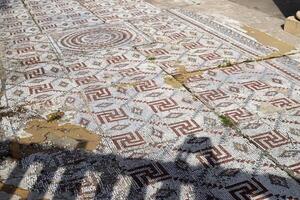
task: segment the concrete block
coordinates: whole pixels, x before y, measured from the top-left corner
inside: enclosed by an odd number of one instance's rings
[[[284,30],[287,32],[300,37],[300,21],[295,18],[294,16],[291,16],[287,18],[286,19],[284,27]]]

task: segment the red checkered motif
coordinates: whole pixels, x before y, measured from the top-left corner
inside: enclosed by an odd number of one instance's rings
[[[273,196],[261,183],[254,178],[250,179],[252,180],[249,180],[237,183],[226,187],[227,190],[228,188],[228,191],[235,200],[267,200],[271,197]]]
[[[196,155],[196,157],[200,162],[203,165],[207,168],[217,166],[221,164],[230,162],[234,160],[234,159],[231,155],[225,148],[220,145],[216,146],[209,147],[200,151],[199,154]]]
[[[100,89],[96,89],[85,91],[85,94],[87,98],[90,102],[99,100],[104,99],[111,97],[111,92],[107,89],[109,88],[98,88]]]
[[[187,43],[181,44],[184,45],[182,46],[189,50],[194,49],[196,49],[204,47],[204,45],[203,45],[199,42],[191,42]]]
[[[114,136],[111,138],[114,144],[118,150],[126,149],[132,147],[140,146],[146,144],[146,142],[140,134],[141,133],[135,132],[133,133],[127,133],[115,136]]]
[[[68,65],[66,68],[68,72],[76,71],[79,71],[87,68],[86,64],[84,63],[74,63],[76,64]]]
[[[85,76],[87,77],[83,77],[75,78],[75,82],[76,82],[78,86],[83,85],[94,83],[100,82],[99,81],[99,79],[95,76]]]
[[[201,100],[204,100],[202,101],[209,103],[207,102],[223,99],[225,99],[229,97],[226,93],[219,89],[215,90],[209,90],[198,93],[197,92],[197,96],[201,98]]]
[[[26,71],[25,75],[24,75],[26,79],[30,79],[35,78],[41,76],[45,74],[45,72],[44,68],[36,68],[38,69],[34,69],[27,71]]]
[[[150,102],[148,102],[148,104],[155,113],[161,112],[168,111],[175,109],[179,108],[178,107],[178,104],[171,98],[167,99],[163,99]]]
[[[254,91],[266,89],[270,88],[271,87],[267,84],[261,81],[251,81],[247,82],[244,82],[242,85],[250,90]]]
[[[143,51],[149,56],[158,56],[170,54],[169,53],[166,49],[160,48],[156,48],[158,49],[152,49]]]
[[[300,162],[296,163],[292,165],[288,166],[289,168],[290,169],[296,173],[296,174],[300,174]]]
[[[51,83],[47,83],[49,84],[45,84],[32,86],[29,87],[29,93],[32,94],[37,94],[49,92],[54,90],[54,89]]]
[[[278,147],[289,143],[288,138],[287,138],[277,131],[273,131],[265,133],[264,133],[257,135],[251,137],[253,141],[263,149],[266,150]]]
[[[191,120],[185,120],[183,121],[177,122],[169,125],[169,126],[174,132],[177,136],[187,135],[197,133],[203,130],[202,129],[196,122],[197,121]]]
[[[237,65],[235,65],[231,67],[221,68],[221,72],[222,71],[226,74],[228,75],[241,73],[242,72],[242,68]]]
[[[24,54],[30,52],[34,52],[35,50],[34,46],[30,46],[30,47],[17,48],[16,50],[18,54]]]
[[[160,181],[166,180],[171,178],[171,177],[165,168],[159,163],[152,163],[154,164],[150,164],[141,166],[128,170],[128,174],[132,177],[136,184],[140,187],[142,187],[159,182]]]
[[[215,53],[208,53],[206,54],[201,54],[199,57],[203,59],[204,61],[217,60],[222,58],[219,54]]]
[[[96,113],[97,116],[99,120],[102,124],[118,121],[128,119],[128,117],[124,110],[120,108],[121,109],[114,109],[100,112]]]
[[[41,62],[41,60],[39,56],[34,56],[36,57],[30,57],[23,60],[21,62],[22,65],[32,65],[37,64]]]
[[[136,87],[134,87],[137,92],[149,91],[153,90],[158,89],[158,87],[154,80],[150,80],[146,81],[139,82],[134,86]]]
[[[297,101],[286,98],[278,98],[280,99],[275,99],[270,101],[270,104],[276,107],[283,108],[287,109],[288,110],[298,107],[300,107],[300,105]]]
[[[225,112],[225,115],[231,118],[234,122],[238,122],[242,120],[247,119],[253,115],[250,112],[243,108],[239,108],[237,109],[236,109],[228,111]]]
[[[128,59],[125,55],[122,55],[118,56],[113,56],[109,58],[106,59],[107,63],[110,64],[116,64],[128,61]]]
[[[127,77],[133,76],[136,75],[142,74],[143,72],[137,68],[127,68],[129,69],[120,70],[119,72],[122,76]]]

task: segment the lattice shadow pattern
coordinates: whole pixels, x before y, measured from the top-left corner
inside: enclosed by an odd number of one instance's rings
[[[18,160],[18,165],[13,169],[0,190],[5,191],[10,194],[14,194],[18,188],[15,186],[20,184],[30,166],[36,163],[42,164],[43,168],[37,179],[29,192],[28,199],[43,199],[49,188],[50,184],[55,178],[55,173],[61,168],[65,169],[56,189],[55,189],[53,199],[75,199],[83,192],[82,187],[85,183],[85,177],[88,172],[97,172],[101,173],[100,182],[95,178],[91,180],[95,186],[92,197],[83,199],[112,199],[114,193],[113,188],[118,181],[120,175],[130,177],[131,181],[129,192],[125,194],[123,199],[145,199],[147,187],[152,184],[161,182],[160,188],[152,198],[155,199],[181,199],[181,189],[183,185],[188,185],[192,186],[194,199],[218,199],[222,196],[226,199],[246,200],[255,199],[271,199],[276,196],[270,191],[274,191],[275,184],[260,181],[272,177],[276,184],[285,187],[295,180],[282,177],[270,174],[254,175],[235,170],[223,169],[219,164],[226,160],[231,159],[226,150],[218,146],[211,148],[206,148],[211,146],[210,138],[189,136],[182,145],[174,162],[167,162],[148,159],[132,158],[127,158],[111,154],[98,154],[87,152],[82,150],[82,143],[79,149],[72,150],[43,146],[38,144],[22,145],[14,141],[6,141],[0,143],[1,156],[0,165],[2,165],[6,158],[11,157]],[[212,167],[217,167],[231,176],[239,172],[239,181],[225,185],[219,184],[218,177],[210,177]],[[192,153],[198,154],[197,158],[204,164],[195,166],[190,166],[187,161],[188,157]],[[199,144],[199,150],[192,152],[183,150],[194,144]],[[201,171],[203,174],[197,178],[190,172]],[[20,157],[15,155],[16,152],[11,151],[12,147],[22,153]],[[278,199],[299,199],[296,197],[282,196]],[[208,181],[212,179],[217,179],[217,184],[212,184]],[[14,178],[14,186],[10,185],[9,180]],[[170,169],[175,169],[177,173],[172,173]],[[68,193],[68,198],[62,194]],[[214,195],[217,190],[218,198]],[[119,165],[126,162],[125,166]],[[204,142],[206,147],[202,149]]]

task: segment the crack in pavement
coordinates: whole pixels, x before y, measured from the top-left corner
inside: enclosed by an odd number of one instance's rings
[[[300,177],[294,172],[287,167],[281,164],[270,154],[266,151],[262,150],[259,146],[250,139],[250,137],[242,133],[243,132],[239,129],[238,124],[234,124],[231,128],[240,136],[245,139],[250,143],[252,144],[262,152],[269,160],[275,164],[275,166],[286,172],[292,179],[296,180],[299,184],[300,186]],[[193,77],[193,74],[197,74],[195,76],[199,75],[202,71],[202,73],[206,71],[214,69],[232,67],[232,66],[241,64],[246,63],[251,63],[256,62],[265,61],[269,60],[286,56],[295,55],[299,53],[300,51],[297,51],[293,52],[285,53],[283,54],[263,57],[251,60],[247,60],[245,61],[232,63],[232,62],[228,63],[228,64],[221,67],[220,66],[208,68],[207,69],[191,71],[190,72],[186,72],[185,77],[188,73],[188,77]],[[201,102],[211,111],[218,116],[221,116],[222,114],[215,111],[213,107],[206,103],[201,101],[201,99],[191,91],[191,89],[186,86],[184,82],[185,82],[186,78],[182,78],[182,74],[172,74],[168,72],[158,65],[161,70],[165,72],[168,76],[172,77],[176,81],[189,93],[196,99]],[[155,63],[155,59],[153,62]],[[137,50],[138,52],[138,49],[134,49]]]
[[[189,88],[185,84],[187,77],[191,77],[199,75],[204,72],[210,70],[221,68],[228,68],[237,65],[245,63],[249,63],[265,61],[286,56],[295,55],[300,53],[300,51],[296,51],[283,54],[276,54],[269,56],[265,56],[247,60],[239,62],[229,62],[219,65],[221,66],[216,66],[209,68],[201,70],[189,71],[184,71],[183,73],[173,74],[169,73],[158,65],[160,69],[168,75],[172,77],[189,93],[196,99],[202,102],[200,98]],[[232,128],[234,130],[243,138],[247,140],[248,142],[252,144],[258,149],[271,161],[279,168],[287,173],[288,175],[299,183],[300,183],[300,178],[294,173],[285,166],[281,164],[271,155],[267,151],[263,151],[258,145],[251,140],[249,136],[243,134],[237,124],[234,124]],[[1,81],[0,100],[4,94],[5,88],[6,76],[5,71],[3,65],[4,56],[3,55],[3,47],[0,46],[0,77]],[[31,13],[26,4],[24,0],[22,2],[30,15],[32,19],[42,33],[43,33],[40,27]],[[222,115],[216,111],[215,108],[206,103],[202,103],[211,111],[218,116]],[[48,138],[49,132],[45,136],[45,140]],[[133,50],[140,51],[135,47],[133,47]],[[87,9],[84,5],[83,7]],[[153,62],[155,63],[155,59]]]
[[[3,94],[4,96],[6,85],[6,75],[3,63],[4,61],[4,44],[3,46],[0,42],[0,107],[1,105],[1,101]]]
[[[41,28],[38,24],[33,15],[31,12],[31,11],[28,7],[25,1],[26,0],[21,0],[22,3],[24,7],[27,11],[30,16],[37,27],[39,29],[40,33],[44,33],[43,32]]]

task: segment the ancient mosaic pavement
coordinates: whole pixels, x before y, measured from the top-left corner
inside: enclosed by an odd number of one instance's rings
[[[0,107],[1,138],[0,199],[182,199],[229,199],[237,200],[260,199],[300,199],[300,64],[295,55],[265,59],[277,49],[263,45],[240,30],[219,22],[212,17],[181,10],[162,10],[140,0],[1,0],[0,5],[0,70],[1,80]],[[55,121],[46,120],[47,115],[58,111],[65,114]]]

